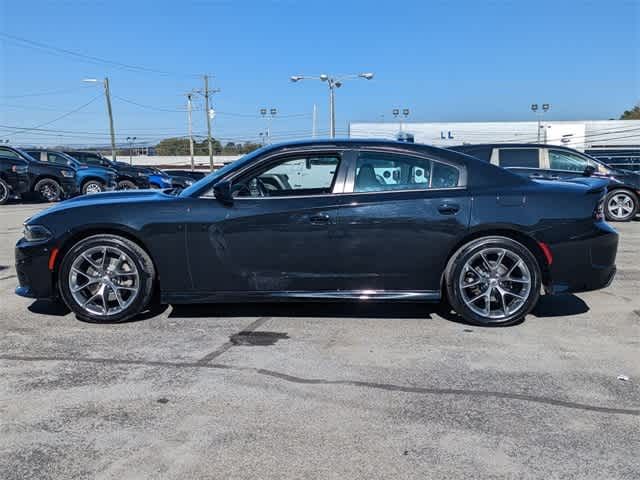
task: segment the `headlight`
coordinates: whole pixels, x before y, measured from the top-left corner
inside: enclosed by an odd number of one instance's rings
[[[52,237],[52,233],[48,229],[43,226],[39,225],[25,225],[23,231],[24,238],[28,241],[33,242],[48,240]]]
[[[75,177],[75,172],[67,170],[61,170],[62,177],[63,176],[67,178],[71,178]]]
[[[188,185],[189,186],[193,184],[194,182],[191,180],[185,180],[185,185]]]
[[[146,173],[142,172],[137,172],[137,175],[140,177],[146,177],[147,175]]]

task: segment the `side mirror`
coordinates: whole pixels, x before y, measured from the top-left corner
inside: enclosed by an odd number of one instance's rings
[[[223,204],[230,206],[235,202],[232,195],[231,183],[227,181],[220,181],[213,186],[213,191],[215,198]]]
[[[594,166],[590,165],[588,165],[583,172],[583,176],[588,177],[592,176],[596,171],[596,169]]]

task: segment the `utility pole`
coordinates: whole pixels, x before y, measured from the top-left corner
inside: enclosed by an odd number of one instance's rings
[[[191,171],[194,171],[194,147],[192,127],[192,93],[188,93],[187,96],[188,123],[188,129],[190,149],[190,159]]]
[[[208,79],[208,75],[204,75],[204,89],[205,105],[205,109],[207,124],[207,136],[209,156],[210,167],[210,171],[213,171],[213,149],[211,133],[211,120],[209,112],[210,107],[209,104],[209,96]]]
[[[117,152],[116,149],[115,134],[113,116],[111,101],[109,81],[108,77],[105,77],[103,82],[108,114],[109,118],[110,130],[111,143],[112,153],[112,160],[116,161]]]

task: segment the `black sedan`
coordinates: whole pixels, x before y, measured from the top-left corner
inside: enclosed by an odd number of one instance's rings
[[[605,288],[614,277],[618,235],[602,218],[607,181],[583,177],[571,182],[532,180],[461,153],[422,145],[395,142],[346,140],[300,142],[264,147],[211,174],[182,191],[124,191],[71,199],[26,220],[24,237],[17,243],[16,256],[20,295],[38,298],[60,297],[80,319],[101,323],[127,320],[150,306],[153,297],[166,304],[290,300],[370,300],[439,301],[446,298],[455,311],[469,322],[481,324],[511,324],[523,318],[536,304],[542,287],[549,293],[574,292]]]

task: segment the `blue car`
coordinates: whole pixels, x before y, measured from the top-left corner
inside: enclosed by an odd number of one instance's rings
[[[99,193],[105,191],[110,191],[116,189],[117,183],[117,174],[115,170],[109,168],[85,165],[74,158],[62,152],[42,149],[30,149],[25,152],[41,162],[45,162],[70,167],[74,169],[76,173],[75,177],[76,179],[78,193],[87,194]]]
[[[160,189],[171,188],[173,187],[172,177],[160,170],[156,168],[151,167],[147,167],[151,172],[148,177],[151,188],[156,188]]]

